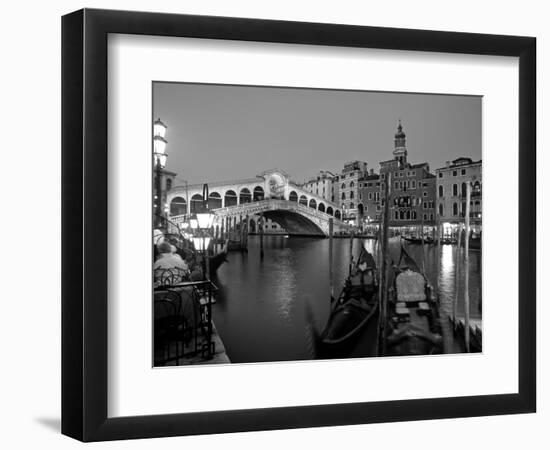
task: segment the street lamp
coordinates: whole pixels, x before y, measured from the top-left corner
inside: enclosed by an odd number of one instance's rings
[[[158,118],[153,125],[153,134],[154,132],[153,141],[154,163],[156,174],[156,183],[155,190],[156,192],[154,205],[155,209],[155,213],[157,220],[157,227],[162,227],[162,219],[164,215],[162,188],[161,181],[162,183],[162,173],[165,166],[167,158],[166,149],[167,142],[164,137],[167,129],[166,125]]]
[[[211,236],[209,233],[213,225],[215,214],[209,212],[208,203],[209,190],[207,184],[203,184],[203,203],[201,212],[196,213],[194,218],[189,219],[189,227],[191,228],[193,235],[191,240],[197,252],[201,253],[203,257],[203,273],[206,280],[207,261],[206,263],[208,249],[212,240]]]

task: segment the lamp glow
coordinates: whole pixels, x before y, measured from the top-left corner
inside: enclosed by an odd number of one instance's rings
[[[208,213],[198,213],[197,215],[198,227],[202,229],[209,229],[212,227],[215,216],[214,214]]]
[[[190,219],[189,223],[191,228],[191,229],[196,230],[198,227],[198,220],[196,219]]]
[[[197,251],[202,252],[206,251],[208,248],[210,244],[211,238],[209,237],[193,237],[192,240],[194,246]]]
[[[165,154],[165,152],[167,141],[163,137],[159,136],[154,136],[154,153],[157,155],[161,155]]]
[[[164,138],[166,131],[167,127],[166,126],[160,119],[157,119],[154,123],[154,136],[158,136],[162,138]]]

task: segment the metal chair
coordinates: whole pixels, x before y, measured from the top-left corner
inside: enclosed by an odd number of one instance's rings
[[[177,364],[181,356],[180,351],[180,342],[183,350],[185,346],[185,341],[189,339],[189,328],[185,316],[181,314],[181,300],[178,292],[166,291],[157,296],[154,301],[154,358],[155,364],[164,365],[168,362],[175,360]],[[171,357],[171,350],[174,343],[175,345],[175,355]],[[157,352],[162,351],[162,358],[156,358]]]

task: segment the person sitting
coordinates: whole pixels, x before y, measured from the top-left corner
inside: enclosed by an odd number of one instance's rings
[[[181,282],[187,279],[189,275],[189,268],[187,262],[178,254],[173,252],[173,246],[167,242],[163,242],[158,245],[159,255],[153,266],[155,277],[155,285],[168,284],[173,285]]]

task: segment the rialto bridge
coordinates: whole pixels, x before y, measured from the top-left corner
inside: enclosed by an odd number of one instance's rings
[[[260,215],[280,225],[289,234],[312,235],[328,235],[329,219],[333,218],[335,232],[347,229],[347,225],[341,221],[341,210],[337,205],[321,197],[304,190],[290,180],[287,174],[279,170],[265,171],[255,178],[222,182],[208,182],[208,209],[216,214],[218,223],[239,223],[243,220],[247,220],[247,224],[252,231],[256,227]],[[201,211],[203,206],[203,185],[193,185],[175,186],[167,194],[170,219],[176,223],[183,220],[186,214]]]

